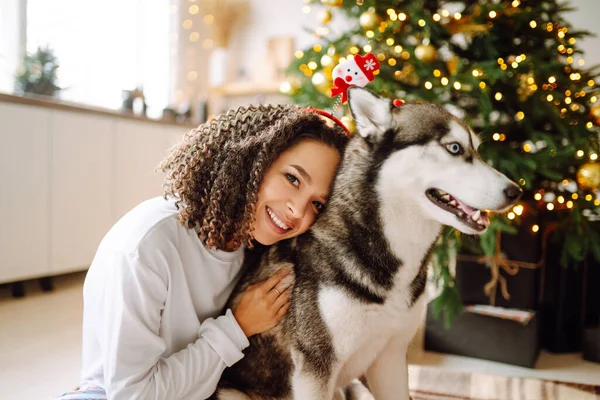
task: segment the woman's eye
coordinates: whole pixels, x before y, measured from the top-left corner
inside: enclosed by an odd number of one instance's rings
[[[299,186],[299,181],[294,175],[287,173],[286,172],[286,177],[290,182],[291,183],[296,186]]]
[[[324,211],[323,210],[325,206],[323,203],[317,201],[313,201],[313,205],[314,205],[317,211],[318,212]]]
[[[459,155],[463,153],[463,149],[461,145],[458,143],[455,142],[445,145],[446,148],[451,154],[455,155]]]

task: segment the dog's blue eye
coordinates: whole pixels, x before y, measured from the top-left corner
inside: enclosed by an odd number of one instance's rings
[[[454,155],[458,155],[463,154],[463,150],[461,145],[458,143],[455,142],[445,145],[446,148],[450,153]]]

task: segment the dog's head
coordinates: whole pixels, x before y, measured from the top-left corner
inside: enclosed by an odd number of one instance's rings
[[[395,107],[389,99],[384,99],[365,89],[359,88],[349,88],[349,105],[356,123],[357,130],[372,153],[371,161],[377,170],[376,187],[382,202],[393,202],[402,207],[413,207],[414,211],[465,233],[473,234],[482,233],[489,226],[488,211],[501,212],[514,204],[522,192],[519,186],[491,167],[480,158],[477,151],[480,142],[476,135],[460,120],[439,106],[426,103],[408,103]]]

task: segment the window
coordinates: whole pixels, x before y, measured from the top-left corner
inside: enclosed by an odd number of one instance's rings
[[[168,105],[171,84],[170,63],[170,39],[171,27],[170,0],[104,0],[100,1],[80,0],[28,0],[27,13],[27,52],[34,52],[38,46],[48,46],[53,49],[60,66],[58,73],[58,85],[65,89],[59,93],[62,99],[116,109],[120,108],[122,103],[122,90],[131,90],[139,86],[143,88],[150,116],[160,116],[162,109]]]
[[[25,9],[21,0],[0,0],[0,91],[7,92],[12,92],[14,88],[15,75],[18,69],[21,50],[23,44],[21,38],[23,36],[22,27],[25,14]]]

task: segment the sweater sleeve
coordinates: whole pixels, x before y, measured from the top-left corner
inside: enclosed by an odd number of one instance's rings
[[[165,340],[159,334],[162,311],[167,294],[167,284],[162,278],[133,255],[117,256],[107,282],[98,323],[102,327],[98,332],[104,367],[104,378],[105,388],[109,399],[167,399],[174,400],[182,398],[193,390],[195,397],[201,399],[208,398],[214,391],[225,368],[240,360],[243,356],[242,350],[250,344],[230,310],[215,319],[209,318],[200,325],[197,340],[178,352],[165,358],[161,357],[166,348]]]

